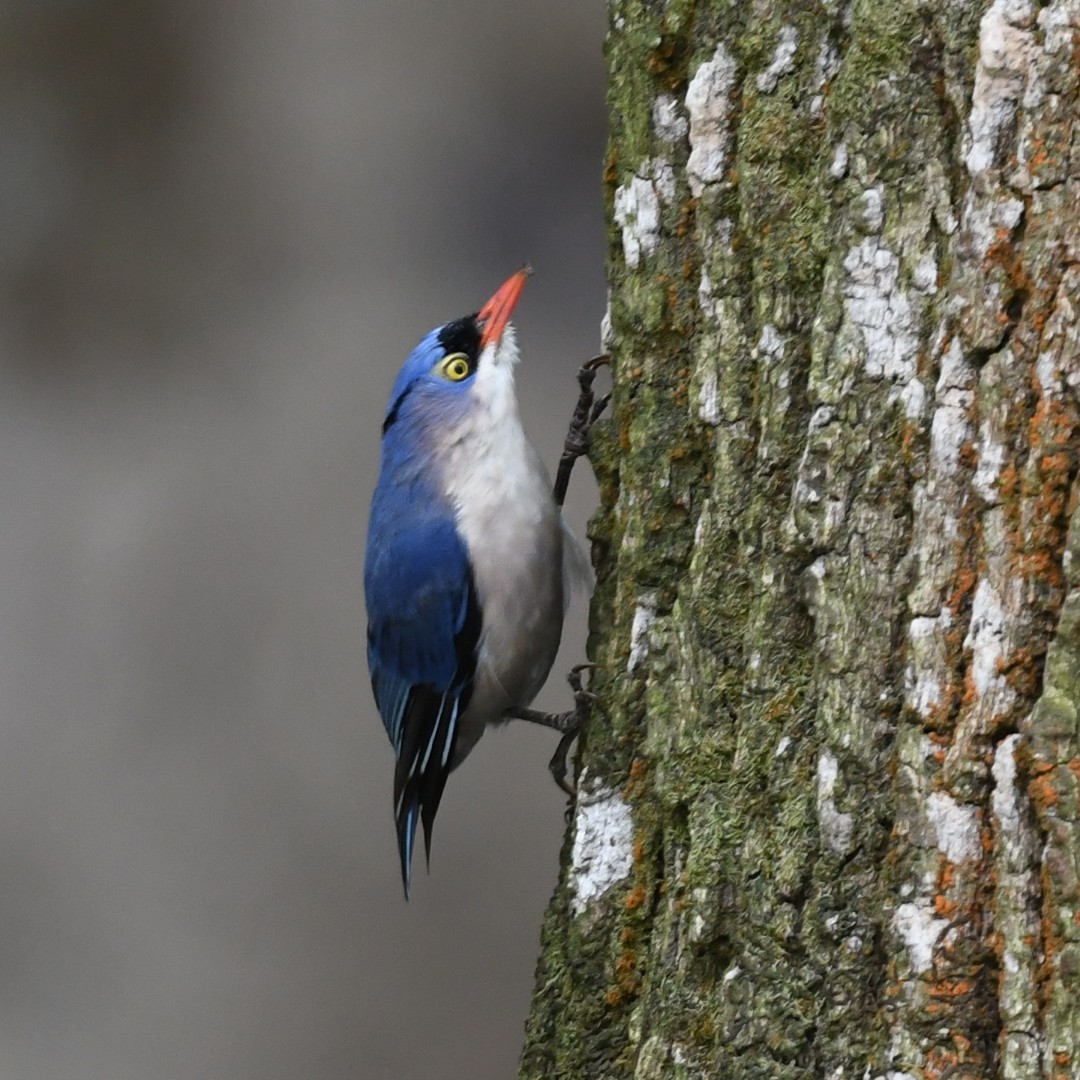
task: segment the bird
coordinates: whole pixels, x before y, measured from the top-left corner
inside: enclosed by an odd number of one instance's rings
[[[539,454],[523,431],[513,378],[519,354],[511,318],[531,270],[526,266],[510,276],[478,312],[450,321],[426,334],[406,360],[393,384],[382,425],[380,472],[371,502],[364,569],[368,664],[375,701],[395,755],[393,802],[404,895],[409,899],[414,841],[420,823],[429,865],[432,827],[449,774],[466,758],[487,728],[518,716],[563,731],[562,766],[579,719],[578,713],[546,714],[527,708],[546,680],[557,654],[572,581],[589,579],[588,561],[562,522],[561,503]]]

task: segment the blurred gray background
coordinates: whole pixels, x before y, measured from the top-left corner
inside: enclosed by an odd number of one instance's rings
[[[575,368],[597,348],[603,304],[603,4],[470,2],[41,0],[0,9],[0,1080],[507,1078],[515,1073],[545,905],[555,881],[565,802],[545,770],[555,736],[520,724],[488,736],[449,784],[437,826],[431,876],[420,865],[411,904],[402,900],[390,805],[392,754],[372,704],[363,657],[362,547],[385,398],[399,363],[426,330],[477,308],[523,260],[537,268],[519,307],[520,387],[528,428],[553,466],[575,396]],[[580,602],[541,706],[567,707],[561,673],[582,656],[585,612]],[[580,533],[595,492],[581,468],[571,515]]]

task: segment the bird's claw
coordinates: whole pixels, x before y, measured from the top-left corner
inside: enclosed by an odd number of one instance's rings
[[[557,785],[571,798],[576,798],[577,790],[575,786],[567,777],[568,768],[567,761],[569,750],[587,719],[593,704],[599,700],[597,695],[583,686],[582,672],[592,672],[597,666],[592,663],[582,663],[572,668],[567,677],[574,696],[575,708],[567,713],[560,714],[560,729],[564,732],[549,763],[549,769]]]
[[[554,494],[556,505],[563,506],[573,464],[588,451],[590,429],[610,402],[610,392],[597,399],[592,388],[598,368],[610,364],[609,355],[601,354],[586,362],[578,371],[579,397],[572,415],[557,473]]]

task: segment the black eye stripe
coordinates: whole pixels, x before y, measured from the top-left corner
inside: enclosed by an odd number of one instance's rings
[[[438,340],[446,355],[458,352],[465,354],[469,361],[471,367],[475,365],[479,352],[481,333],[474,314],[445,324],[438,333]]]

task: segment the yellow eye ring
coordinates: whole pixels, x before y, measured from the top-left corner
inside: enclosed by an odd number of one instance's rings
[[[438,369],[441,374],[450,381],[458,382],[463,380],[470,374],[471,366],[468,357],[462,353],[454,353],[447,357],[439,364]]]

